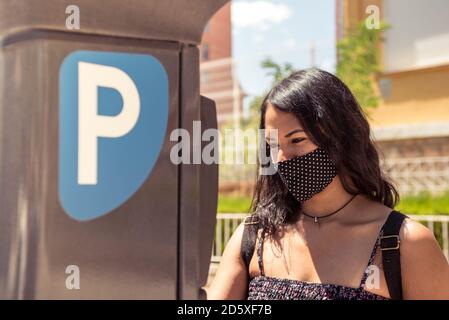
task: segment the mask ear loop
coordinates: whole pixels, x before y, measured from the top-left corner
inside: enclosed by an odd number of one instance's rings
[[[284,177],[283,175],[278,172],[280,171],[277,171],[278,176],[279,176],[286,187],[288,191],[289,182],[288,184],[288,182]]]

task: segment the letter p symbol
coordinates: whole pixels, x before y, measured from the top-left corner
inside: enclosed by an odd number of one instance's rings
[[[135,125],[139,117],[140,109],[140,99],[138,91],[132,79],[124,72],[118,68],[83,62],[78,62],[78,122],[78,184],[94,185],[97,184],[98,174],[98,138],[116,138],[127,134]],[[106,116],[98,114],[98,87],[104,87],[116,89],[121,95],[123,100],[123,104],[121,112],[115,116]]]
[[[58,187],[60,203],[65,212],[71,217],[80,221],[87,221],[104,215],[119,207],[130,198],[146,182],[157,162],[164,143],[169,117],[169,77],[163,64],[154,55],[123,52],[91,51],[74,51],[65,57],[60,67],[59,78],[59,149]]]

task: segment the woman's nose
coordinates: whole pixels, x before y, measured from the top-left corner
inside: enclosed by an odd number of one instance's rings
[[[292,155],[291,155],[287,152],[281,148],[280,147],[277,151],[277,155],[274,155],[274,159],[276,160],[276,164],[278,162],[281,162],[289,159],[293,157]]]

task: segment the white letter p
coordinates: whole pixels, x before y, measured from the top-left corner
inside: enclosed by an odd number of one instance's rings
[[[78,184],[84,184],[93,185],[97,184],[98,176],[98,150],[97,145],[98,137],[115,138],[126,135],[135,125],[139,117],[140,109],[140,99],[138,91],[133,80],[123,71],[115,67],[107,66],[84,62],[78,62]],[[98,114],[98,87],[103,87],[112,88],[118,91],[122,96],[123,104],[121,112],[115,116],[106,116]]]

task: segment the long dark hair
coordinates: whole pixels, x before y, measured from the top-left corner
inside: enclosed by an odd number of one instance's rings
[[[336,167],[344,189],[351,194],[362,194],[372,200],[394,208],[399,200],[398,192],[389,180],[381,170],[379,160],[379,154],[370,134],[370,126],[360,106],[353,95],[345,84],[335,76],[325,71],[314,68],[295,72],[272,88],[263,101],[261,107],[260,129],[265,129],[265,115],[268,103],[282,111],[291,113],[295,115],[312,142],[329,153]],[[271,175],[260,175],[257,180],[251,207],[251,213],[257,214],[267,235],[273,235],[282,227],[295,222],[300,216],[300,204],[288,191],[278,173]],[[269,145],[266,145],[266,154],[270,154]]]

